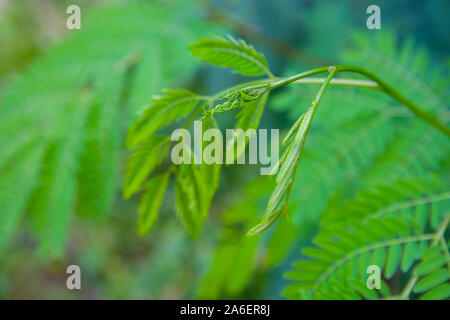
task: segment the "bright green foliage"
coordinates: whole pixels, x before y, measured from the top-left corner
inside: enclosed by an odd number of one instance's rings
[[[198,294],[200,298],[232,298],[251,295],[258,276],[271,281],[266,275],[296,247],[304,245],[318,228],[317,236],[286,275],[295,282],[284,290],[286,297],[305,299],[450,299],[448,240],[450,143],[448,137],[412,114],[381,90],[347,87],[327,88],[323,101],[308,108],[318,89],[316,85],[293,83],[279,84],[290,79],[273,75],[263,54],[242,39],[216,37],[202,38],[189,47],[193,55],[204,61],[246,76],[268,77],[229,88],[213,96],[202,96],[184,89],[164,90],[147,103],[147,98],[167,85],[177,85],[195,70],[194,60],[182,51],[212,25],[195,18],[199,14],[190,1],[135,0],[106,7],[100,4],[95,11],[83,13],[83,30],[70,32],[63,42],[44,53],[2,87],[0,113],[0,260],[5,247],[22,227],[31,229],[42,253],[56,257],[63,254],[73,214],[96,219],[105,216],[119,193],[125,144],[130,150],[124,174],[123,197],[129,199],[139,194],[137,232],[143,237],[157,224],[159,212],[167,206],[173,207],[187,231],[194,238],[199,237],[219,183],[221,165],[174,165],[168,158],[172,143],[166,132],[180,123],[188,130],[196,117],[202,120],[203,130],[217,126],[214,117],[229,111],[238,110],[235,129],[257,129],[266,105],[286,113],[292,125],[283,137],[284,148],[274,179],[260,177],[243,194],[244,200],[228,208],[220,217],[224,227],[218,234],[218,246]],[[352,48],[342,53],[338,61],[360,66],[377,75],[410,100],[427,110],[444,123],[449,123],[449,78],[431,64],[426,52],[407,40],[400,47],[392,34],[380,30],[371,38],[364,32],[355,35]],[[153,255],[147,257],[160,265],[142,272],[148,280],[176,278],[174,270],[190,268],[179,258],[190,259],[192,244],[170,227],[153,236],[169,235],[169,246],[158,247],[148,243]],[[5,61],[0,62],[0,73],[15,70],[39,45],[32,42],[25,48],[18,42],[0,48]],[[381,290],[368,290],[366,267],[372,264],[381,266],[383,279]],[[114,277],[106,249],[111,249],[106,242],[93,245],[100,258],[94,263],[107,265],[105,277]],[[168,247],[172,253],[170,260],[153,259]],[[271,93],[277,88],[288,84],[297,90]],[[122,273],[113,283],[127,282],[127,273]],[[130,243],[120,237],[121,246],[128,249]],[[246,144],[234,154],[237,159],[245,150]],[[8,30],[10,22],[1,20],[0,25]],[[326,65],[320,74],[330,74]],[[112,234],[102,226],[97,231]],[[359,81],[359,75],[349,80]]]
[[[360,197],[354,200],[349,200],[339,211],[329,212],[313,242],[318,247],[303,249],[304,254],[312,259],[294,263],[294,269],[286,274],[288,278],[299,281],[286,288],[285,294],[291,298],[314,299],[370,299],[384,297],[410,298],[411,293],[424,293],[448,281],[448,272],[447,268],[450,264],[447,245],[441,246],[450,217],[448,210],[450,203],[450,193],[436,182],[432,183],[417,179],[410,179],[405,181],[400,181],[394,185],[383,185],[372,191],[361,193]],[[398,272],[406,273],[413,277],[418,277],[412,291],[409,287],[398,293],[392,292],[384,280],[380,290],[369,290],[366,286],[367,273],[366,268],[370,265],[378,265],[382,271],[383,279],[388,280]],[[420,264],[414,263],[421,259]]]
[[[293,218],[298,226],[305,221],[317,221],[328,206],[343,200],[362,188],[371,187],[387,180],[394,180],[411,175],[421,175],[435,168],[450,155],[450,146],[448,138],[414,117],[382,93],[358,88],[345,88],[333,87],[326,93],[315,117],[310,134],[311,143],[305,150],[292,190],[296,196],[290,200],[299,204]],[[413,100],[439,113],[442,120],[446,122],[448,99],[445,89],[448,78],[436,69],[426,73],[423,50],[417,50],[408,40],[402,47],[396,44],[397,40],[387,33],[381,33],[371,38],[359,34],[355,35],[355,47],[342,53],[343,62],[360,65],[378,74],[389,83]],[[297,120],[299,114],[305,112],[305,107],[317,88],[302,86],[294,89],[294,93],[284,92],[277,96],[272,105],[279,111],[287,112],[293,122]],[[416,88],[412,88],[406,79],[411,80]]]
[[[152,102],[143,112],[140,119],[129,129],[127,140],[127,144],[133,148],[132,155],[128,161],[124,186],[124,194],[127,199],[136,192],[143,188],[144,181],[164,158],[167,154],[167,150],[160,148],[161,144],[155,143],[155,131],[190,114],[192,115],[184,127],[188,127],[194,116],[202,111],[204,116],[202,124],[205,130],[216,125],[212,117],[216,114],[234,109],[239,109],[237,127],[245,130],[257,128],[261,116],[268,97],[268,84],[263,84],[259,86],[228,91],[217,99],[226,101],[211,108],[211,104],[215,102],[212,98],[201,98],[197,95],[186,90],[166,90],[163,96],[154,97]],[[173,171],[175,176],[176,210],[188,232],[194,237],[198,237],[209,210],[210,203],[217,188],[221,165],[215,164],[190,165],[182,164],[177,166],[173,165],[165,169],[169,172]],[[258,75],[268,71],[266,59],[251,46],[246,44],[243,40],[236,40],[230,36],[227,40],[217,37],[214,40],[203,38],[190,47],[194,55],[201,56],[202,60],[223,66],[234,68],[246,75]],[[235,151],[235,158],[239,158],[244,149]],[[141,200],[141,208],[147,200],[145,196]],[[226,148],[234,147],[234,143],[230,143]],[[232,142],[236,141],[241,137],[237,136]]]
[[[384,280],[381,291],[369,291],[363,281],[366,274],[362,266],[376,264],[380,266],[386,279],[394,278],[400,271],[409,274],[425,250],[443,241],[448,217],[440,202],[448,199],[446,186],[436,186],[426,172],[442,170],[443,164],[449,153],[448,137],[414,117],[401,106],[396,105],[382,93],[349,88],[336,89],[330,97],[326,95],[321,105],[316,128],[312,124],[312,119],[324,92],[338,68],[318,68],[315,73],[329,73],[310,108],[299,117],[296,111],[292,126],[283,139],[284,151],[280,159],[275,187],[269,200],[262,222],[248,232],[249,236],[260,233],[270,227],[289,206],[289,194],[295,194],[294,205],[301,214],[295,214],[294,224],[279,223],[269,246],[268,264],[276,263],[286,254],[305,222],[314,223],[323,215],[323,226],[315,240],[316,248],[306,249],[305,253],[316,260],[300,262],[296,265],[299,269],[287,274],[292,278],[301,281],[285,290],[288,296],[296,298],[316,298],[373,299],[382,297],[407,298],[419,292],[423,293],[422,297],[445,296],[447,278],[440,265],[447,262],[446,254],[432,271],[421,276],[411,275],[418,286],[413,292],[414,286],[406,286],[403,293],[392,292]],[[303,78],[303,73],[292,77],[254,81],[235,86],[213,96],[202,98],[205,104],[198,101],[186,126],[194,119],[197,113],[203,112],[203,121],[210,120],[218,114],[240,108],[237,128],[256,128],[270,91]],[[211,269],[204,281],[209,284],[213,278],[218,280],[214,287],[201,286],[200,297],[237,296],[249,282],[251,270],[255,270],[254,261],[258,246],[257,241],[249,240],[241,236],[233,239],[225,237],[220,244]],[[210,196],[205,197],[200,172],[196,165],[180,165],[174,169],[176,173],[177,210],[190,234],[197,237],[207,213]],[[378,187],[377,192],[365,192],[368,197],[348,202],[352,206],[349,217],[339,203],[360,191],[383,182],[391,184],[399,178],[407,178],[413,175],[420,176],[422,182],[412,179],[397,183],[394,191],[390,186]],[[421,211],[423,200],[431,208],[413,218],[398,208],[399,203],[411,201],[410,207]],[[294,180],[305,140],[310,127],[312,143],[304,154],[299,173],[304,178]],[[383,35],[378,45],[389,54],[396,55],[388,49],[394,44],[392,39]],[[244,271],[230,279],[228,274],[235,274],[233,266],[224,262],[234,258]],[[432,84],[441,95],[444,79],[436,72]],[[431,110],[445,121],[445,112],[441,103],[436,103]],[[421,94],[419,90],[409,91],[407,86],[401,86],[404,94],[412,99]],[[371,68],[376,73],[386,62],[380,58]],[[395,75],[404,73],[403,69],[390,67],[389,72]],[[441,188],[437,194],[429,194],[431,187]],[[403,78],[390,76],[394,84]],[[420,74],[421,68],[419,63],[417,69],[411,70]],[[208,42],[210,52],[215,42]],[[411,76],[416,84],[421,82]],[[205,60],[214,63],[219,60]],[[313,95],[305,94],[308,99]]]
[[[141,189],[146,178],[163,160],[165,155],[169,149],[170,141],[167,137],[157,136],[156,135],[150,137],[138,147],[134,149],[129,158],[125,172],[124,191],[124,197],[129,198]]]
[[[236,128],[243,129],[256,129],[268,98],[270,89],[269,82],[247,86],[233,88],[215,97],[201,97],[186,90],[166,90],[163,96],[153,98],[152,102],[144,111],[141,117],[129,130],[127,141],[129,146],[134,148],[127,166],[124,188],[124,194],[127,198],[141,189],[146,178],[161,162],[167,154],[167,150],[160,147],[165,139],[161,138],[161,144],[154,141],[159,138],[153,134],[160,128],[191,114],[185,127],[189,126],[196,114],[203,112],[202,124],[205,128],[215,126],[214,115],[235,109],[240,109]],[[170,166],[167,170],[175,171],[176,210],[187,230],[193,237],[197,237],[200,233],[204,221],[208,214],[211,199],[217,187],[220,165],[192,165],[182,164]],[[237,68],[241,73],[248,75],[258,75],[254,69],[262,63],[267,67],[267,63],[264,57],[243,41],[229,37],[230,41],[220,38],[213,40],[203,38],[190,47],[194,55],[200,55],[206,61],[224,66]],[[292,183],[293,168],[297,165],[305,134],[311,122],[312,112],[310,117],[300,129],[295,140],[296,146],[290,149],[297,151],[291,153],[289,159],[281,165],[281,173],[278,179],[278,188],[285,188],[281,191],[275,190],[274,194],[279,193],[278,199],[272,200],[269,204],[268,215],[272,217],[269,223],[263,221],[264,227],[258,227],[260,233],[273,223],[280,213],[279,208],[273,215],[270,211],[272,206],[281,206],[286,194],[286,185]],[[227,151],[235,147],[235,143],[245,131],[241,131],[227,146]],[[235,160],[241,156],[248,141],[242,147],[234,153]],[[215,100],[224,100],[224,102],[214,105]],[[230,60],[230,54],[238,56]],[[141,201],[147,201],[144,196]],[[224,52],[223,47],[229,48]]]
[[[289,219],[282,215],[269,238],[263,236],[260,241],[261,250],[266,250],[265,259],[260,259],[260,264],[253,264],[254,256],[249,256],[247,262],[253,265],[253,273],[280,263],[292,249],[306,240],[323,217],[325,223],[331,216],[360,217],[359,213],[341,211],[343,201],[354,198],[356,194],[368,194],[365,201],[377,203],[378,199],[373,189],[381,183],[389,186],[400,178],[413,183],[408,177],[420,177],[423,185],[419,193],[410,190],[408,197],[421,199],[428,194],[434,199],[448,195],[448,185],[440,186],[439,181],[429,179],[430,172],[434,172],[442,181],[448,181],[448,161],[450,154],[450,145],[447,137],[417,119],[382,93],[362,88],[336,87],[328,89],[318,109],[310,129],[309,136],[292,188],[289,204]],[[397,40],[390,35],[378,34],[371,41],[357,34],[357,48],[344,54],[344,62],[366,66],[397,88],[414,101],[423,101],[423,105],[431,106],[444,122],[448,115],[445,106],[447,78],[438,70],[426,72],[423,51],[417,50],[408,42],[401,46],[396,45]],[[284,137],[283,146],[291,143],[303,119],[300,115],[305,113],[306,107],[317,90],[315,86],[300,85],[273,96],[270,108],[278,112],[287,113],[293,124]],[[403,245],[392,245],[390,250],[378,250],[376,254],[385,253],[386,265],[385,274],[397,284],[401,274],[411,274],[413,263],[417,263],[417,243],[411,242]],[[421,298],[433,297],[444,298],[449,288],[448,284],[443,284],[423,294]],[[364,279],[352,283],[371,298],[378,298],[377,292],[367,289]],[[219,278],[224,269],[213,264],[207,277],[212,279],[215,273]],[[439,223],[438,215],[431,215],[430,220],[435,228]],[[298,297],[299,291],[294,286],[289,296]],[[415,90],[405,80],[405,76],[414,83]],[[352,201],[356,210],[359,200]],[[221,243],[218,249],[225,247],[226,243]],[[357,53],[364,53],[362,59]],[[356,298],[353,294],[346,298]],[[430,98],[433,104],[426,103]],[[367,276],[364,269],[361,275]],[[366,205],[361,201],[360,206]]]
[[[199,101],[199,97],[195,94],[187,90],[180,89],[176,90],[165,90],[163,96],[154,96],[150,105],[145,110],[141,117],[129,130],[127,143],[130,147],[134,147],[144,141],[155,132],[155,131],[179,118],[190,114]]]
[[[425,49],[415,46],[412,40],[406,40],[400,48],[396,43],[397,39],[390,33],[381,33],[372,39],[366,37],[357,32],[354,37],[354,48],[347,50],[342,54],[344,59],[360,65],[364,64],[367,69],[375,72],[394,86],[407,97],[426,108],[436,113],[443,122],[449,123],[448,106],[450,102],[447,87],[448,89],[450,78],[440,68],[432,65]],[[394,122],[396,127],[391,141],[384,152],[377,160],[367,174],[361,177],[361,183],[365,186],[371,186],[381,183],[387,178],[394,181],[399,178],[404,178],[410,175],[418,175],[426,177],[427,172],[435,170],[440,167],[442,162],[450,157],[450,145],[449,138],[414,118],[404,114],[407,118],[400,123]],[[399,112],[397,107],[393,112]],[[394,115],[394,120],[399,118]]]
[[[288,133],[284,141],[289,141],[292,136],[292,141],[286,149],[280,159],[279,170],[276,180],[276,186],[268,202],[266,212],[261,223],[249,231],[249,235],[261,233],[273,224],[287,205],[287,201],[283,201],[289,197],[290,190],[295,174],[305,139],[306,134],[311,122],[314,111],[312,106],[305,114],[301,116],[297,122],[293,126]]]
[[[158,212],[162,203],[165,189],[166,189],[169,178],[169,173],[164,173],[154,178],[146,184],[144,193],[142,197],[142,200],[139,206],[140,215],[138,221],[138,231],[139,235],[143,236],[148,233],[156,221],[157,220]]]
[[[442,166],[442,162],[450,157],[450,144],[448,138],[414,117],[380,92],[360,88],[336,87],[328,90],[319,107],[309,134],[310,143],[306,145],[292,189],[292,196],[289,201],[296,209],[289,212],[297,234],[303,234],[305,225],[318,223],[320,217],[360,191],[382,183],[386,183],[410,176],[421,176],[427,179],[427,174]],[[439,71],[434,69],[430,72],[425,72],[423,54],[408,41],[402,46],[397,45],[397,40],[391,36],[380,33],[369,39],[357,34],[357,47],[353,50],[345,51],[343,62],[362,65],[382,76],[414,101],[426,101],[433,95],[433,104],[423,103],[440,114],[444,122],[447,114],[443,104],[448,102],[444,84],[448,82],[448,78]],[[285,91],[273,98],[272,109],[281,112],[287,112],[293,123],[297,120],[299,114],[304,112],[309,99],[316,91],[317,87],[301,85],[297,88],[293,88],[294,92]],[[281,249],[279,244],[269,247],[271,251],[287,251],[295,243],[287,240],[283,245],[288,247]],[[411,89],[404,77],[405,73],[417,87],[426,88],[423,90]],[[355,53],[363,53],[361,57]]]
[[[264,92],[254,99],[246,102],[242,105],[241,110],[237,116],[238,121],[236,122],[235,129],[241,129],[244,131],[236,131],[233,141],[232,139],[227,146],[226,153],[228,154],[231,150],[236,144],[238,140],[245,138],[243,136],[248,129],[257,129],[268,98],[268,93]],[[235,159],[239,159],[245,151],[245,147],[247,146],[248,140],[246,140],[245,143],[240,145],[242,147],[234,153]]]
[[[81,154],[83,138],[81,135],[82,129],[88,114],[90,97],[84,97],[85,101],[81,101],[71,106],[73,114],[70,124],[67,129],[71,134],[67,136],[62,136],[60,140],[55,141],[49,147],[43,160],[44,165],[40,174],[40,185],[35,189],[31,200],[30,209],[34,223],[41,241],[41,249],[52,254],[61,255],[65,247],[65,243],[62,241],[55,243],[54,239],[63,239],[67,233],[67,228],[69,219],[69,215],[76,193],[76,176],[78,161]]]
[[[256,76],[264,74],[271,75],[268,66],[266,58],[262,54],[257,52],[252,45],[247,44],[243,39],[236,39],[229,35],[227,39],[216,36],[212,38],[201,38],[195,43],[189,47],[193,55],[201,58],[201,61],[224,67],[236,69],[235,71],[247,76]]]
[[[183,223],[190,234],[196,239],[199,235],[204,221],[208,214],[210,203],[215,192],[218,184],[220,169],[220,165],[207,165],[205,164],[200,166],[181,164],[178,169],[175,175],[176,205],[177,212],[181,216]]]
[[[98,218],[105,216],[109,210],[117,193],[120,181],[120,169],[125,131],[134,119],[137,109],[145,103],[148,96],[177,79],[182,79],[193,71],[193,60],[186,56],[177,54],[200,35],[200,30],[212,27],[194,18],[197,10],[189,1],[177,1],[162,5],[157,1],[136,1],[99,7],[91,12],[84,12],[82,29],[75,31],[63,41],[35,60],[3,88],[0,110],[0,142],[2,146],[0,153],[0,253],[14,234],[24,217],[32,217],[30,223],[40,242],[42,252],[59,256],[63,251],[71,217],[75,211],[82,216]],[[132,174],[133,182],[139,184],[139,171]]]
[[[309,75],[324,73],[328,74],[310,107],[294,124],[284,139],[283,144],[287,145],[278,165],[279,172],[276,181],[276,186],[269,200],[265,214],[261,223],[249,231],[249,235],[259,234],[264,231],[275,222],[283,210],[287,208],[289,196],[292,190],[295,175],[307,134],[311,126],[313,117],[327,87],[332,83],[332,79],[340,70],[358,72],[358,68],[354,68],[347,66],[335,66],[319,68],[287,78],[282,78],[263,80],[245,83],[228,89],[216,95],[201,98],[190,92],[183,90],[176,90],[166,91],[165,96],[154,99],[152,104],[145,110],[141,118],[129,131],[128,144],[133,147],[142,148],[146,140],[151,139],[156,130],[192,112],[192,115],[184,127],[188,127],[197,114],[203,112],[203,119],[210,120],[217,114],[236,109],[241,109],[237,128],[244,129],[257,127],[261,113],[271,90],[290,84]],[[203,190],[202,180],[194,167],[187,168],[184,164],[176,167],[176,176],[177,210],[189,232],[193,235],[198,235],[200,228],[207,213],[206,209],[209,205],[210,195],[206,196]],[[246,69],[239,69],[244,64],[247,68],[250,61],[265,61],[262,56],[244,42],[230,37],[228,41],[221,38],[209,39],[203,38],[190,47],[194,55],[199,55],[205,61],[237,69],[245,74],[253,74]],[[382,124],[395,115],[397,110],[387,110],[375,119],[375,126]],[[135,185],[129,180],[124,187],[126,197],[138,190],[143,178]],[[128,171],[133,172],[141,169],[135,168],[136,164],[130,161]],[[144,169],[141,178],[149,174],[155,166],[149,165],[150,170]],[[392,89],[385,91],[395,97],[400,94]],[[378,79],[375,84],[381,90],[385,90],[382,83]],[[350,147],[361,146],[360,141],[352,141]],[[341,150],[337,150],[339,158],[348,156]],[[434,126],[439,120],[428,114],[433,120],[429,123]],[[405,98],[401,98],[407,108],[411,103]],[[226,149],[234,148],[234,144],[230,143]],[[439,124],[447,134],[445,125]],[[216,100],[226,100],[217,105]],[[160,156],[149,155],[150,159]],[[376,75],[368,77],[376,80]],[[239,58],[230,59],[230,55]],[[371,72],[364,71],[365,76]],[[244,150],[238,150],[238,155]],[[315,162],[321,164],[322,160]],[[361,139],[358,135],[355,139]],[[350,132],[351,137],[355,134]]]
[[[164,96],[154,98],[149,107],[145,110],[141,119],[136,122],[130,129],[128,137],[129,145],[134,146],[126,168],[124,187],[124,195],[127,199],[140,190],[145,190],[139,206],[141,213],[141,217],[138,222],[138,228],[140,235],[144,236],[155,222],[170,175],[174,175],[175,180],[176,210],[186,229],[192,237],[197,238],[200,234],[204,221],[207,217],[212,198],[218,186],[221,165],[217,164],[203,164],[199,165],[193,164],[165,165],[164,161],[169,155],[169,148],[171,144],[170,137],[152,134],[156,129],[166,124],[167,119],[178,120],[191,113],[195,115],[205,108],[198,96],[186,90],[167,90]],[[202,131],[216,126],[215,121],[211,118],[202,120]],[[191,159],[192,164],[194,152],[189,145],[185,145]],[[151,173],[163,171],[163,178],[159,176],[153,177]],[[149,175],[151,180],[145,182]],[[187,124],[191,124],[189,119]],[[151,223],[146,220],[150,219]]]
[[[7,239],[13,236],[15,229],[21,218],[21,213],[26,209],[27,201],[38,182],[38,177],[45,149],[41,146],[30,146],[27,157],[22,157],[18,156],[13,160],[14,165],[4,166],[1,171],[2,181],[0,188],[0,212],[7,212],[10,214],[0,214],[0,225],[1,230],[0,245],[4,246]],[[19,193],[22,197],[16,197]]]

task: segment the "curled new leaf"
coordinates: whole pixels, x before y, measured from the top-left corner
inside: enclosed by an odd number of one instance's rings
[[[297,166],[299,162],[301,153],[307,132],[312,120],[314,110],[312,106],[293,126],[298,128],[295,137],[288,146],[285,152],[280,159],[281,163],[279,172],[276,179],[276,186],[269,200],[265,214],[261,223],[251,229],[248,233],[249,236],[262,233],[274,223],[280,215],[283,210],[287,205],[287,201],[290,191],[290,187],[294,179]],[[288,133],[288,135],[292,135],[294,133]]]
[[[217,105],[211,110],[206,111],[205,115],[212,116],[218,113],[221,113],[235,109],[242,108],[252,103],[263,100],[265,105],[265,101],[269,92],[269,88],[267,84],[257,85],[245,88],[237,89],[227,93],[222,97],[217,100],[225,100],[225,101]]]

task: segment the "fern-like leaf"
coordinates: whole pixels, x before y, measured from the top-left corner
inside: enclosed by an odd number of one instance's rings
[[[448,277],[441,268],[449,262],[447,245],[441,247],[440,243],[445,241],[444,236],[449,220],[448,206],[450,202],[450,194],[435,181],[426,181],[414,179],[399,182],[393,186],[380,186],[376,192],[363,193],[360,199],[350,201],[340,210],[324,221],[322,228],[313,241],[319,248],[305,248],[304,253],[313,259],[297,262],[294,270],[287,273],[286,277],[300,281],[285,289],[285,295],[295,298],[334,299],[371,299],[385,297],[409,297],[412,293],[408,287],[399,294],[393,293],[384,280],[380,292],[369,291],[366,285],[366,268],[370,265],[380,266],[385,280],[393,277],[398,271],[407,272],[414,268],[413,276],[419,279],[412,292],[422,293],[439,286],[447,281]],[[414,261],[422,259],[421,263],[414,267]],[[423,263],[431,259],[432,263]],[[429,257],[434,252],[435,256]]]
[[[145,180],[155,168],[156,166],[160,164],[167,153],[169,149],[169,138],[155,135],[148,138],[145,142],[134,149],[127,163],[127,167],[125,173],[125,178],[123,190],[124,190],[124,197],[129,198],[141,189]]]
[[[353,198],[358,191],[371,188],[379,184],[419,175],[426,180],[430,171],[438,170],[450,155],[448,138],[409,114],[394,102],[379,92],[357,88],[334,87],[328,90],[319,107],[309,134],[309,143],[303,152],[302,159],[292,189],[293,196],[289,199],[292,207],[289,211],[292,239],[288,241],[270,243],[268,251],[277,252],[281,251],[288,252],[298,238],[303,238],[309,226],[317,224],[320,217],[330,211],[335,211],[346,199]],[[392,85],[413,100],[429,106],[439,114],[442,121],[446,121],[444,104],[448,105],[446,87],[448,80],[441,68],[429,68],[425,70],[423,65],[428,63],[423,50],[419,50],[408,41],[400,46],[394,36],[377,34],[372,37],[359,33],[356,42],[357,49],[346,50],[342,60],[348,63],[357,63],[382,76]],[[286,91],[273,96],[270,107],[279,112],[287,113],[291,121],[296,121],[299,114],[305,111],[304,106],[316,91],[317,87],[300,85],[294,94]],[[279,223],[275,228],[275,233],[286,234],[284,224]],[[415,90],[408,83],[411,79],[414,83]],[[404,80],[407,73],[408,82]]]
[[[120,183],[121,156],[123,152],[123,134],[132,121],[136,120],[136,110],[145,103],[148,96],[177,79],[185,77],[194,70],[194,63],[178,53],[195,40],[207,26],[197,18],[197,8],[187,1],[181,0],[161,7],[157,2],[136,1],[125,5],[119,3],[100,6],[85,12],[86,23],[89,27],[60,42],[35,59],[14,77],[3,90],[0,109],[0,142],[3,146],[0,152],[0,218],[5,224],[0,236],[0,243],[6,244],[23,218],[32,220],[37,232],[43,251],[61,253],[64,246],[68,223],[72,214],[100,217],[105,215],[111,208]],[[87,86],[91,90],[91,99],[86,109],[79,93]],[[79,113],[73,111],[73,107],[80,107]],[[30,150],[30,144],[36,145],[36,149]],[[20,160],[19,155],[30,158]]]
[[[137,223],[138,233],[141,237],[147,234],[153,226],[157,219],[159,210],[163,200],[164,193],[166,189],[170,175],[171,174],[167,172],[159,175],[155,177],[148,182],[145,187],[145,191],[140,202],[139,207],[140,215]]]
[[[34,191],[31,203],[31,212],[41,244],[41,252],[55,256],[60,256],[64,253],[66,235],[70,217],[69,212],[75,201],[76,181],[76,174],[78,167],[78,158],[81,154],[83,140],[82,129],[86,123],[90,102],[90,97],[84,97],[85,101],[81,105],[73,103],[71,113],[72,124],[66,128],[66,131],[61,138],[55,140],[47,151],[44,161],[45,165],[41,172],[41,183]]]
[[[201,58],[201,61],[208,62],[219,66],[236,69],[235,71],[247,76],[256,76],[264,74],[272,76],[269,70],[267,61],[263,54],[256,51],[253,46],[248,44],[243,39],[236,39],[229,35],[227,39],[217,36],[210,38],[201,38],[195,43],[189,47],[193,55]]]
[[[204,164],[199,165],[189,164],[182,164],[178,165],[175,175],[176,207],[177,211],[180,216],[185,227],[192,237],[197,238],[199,237],[204,221],[207,218],[211,201],[218,187],[221,166],[218,164]],[[202,120],[202,131],[217,126],[212,118]],[[193,163],[193,151],[189,150],[192,161]],[[197,137],[199,140],[203,137]]]
[[[207,215],[207,209],[205,205],[204,198],[206,196],[205,191],[202,187],[202,183],[199,170],[196,166],[181,164],[175,176],[176,178],[175,186],[176,194],[176,207],[178,214],[179,214],[186,229],[193,238],[198,238],[205,219]]]
[[[154,96],[151,103],[144,111],[141,117],[129,130],[127,141],[127,143],[130,147],[134,147],[152,135],[155,131],[181,117],[188,115],[195,108],[200,98],[195,94],[187,90],[181,89],[175,90],[165,90],[163,96]]]
[[[292,185],[300,158],[306,135],[314,114],[314,108],[310,107],[306,113],[300,117],[300,121],[294,123],[292,131],[296,131],[295,136],[284,152],[280,159],[280,163],[276,166],[280,168],[276,178],[276,186],[268,202],[267,208],[261,223],[256,226],[249,231],[247,235],[254,235],[263,232],[275,222],[281,213],[286,207]]]

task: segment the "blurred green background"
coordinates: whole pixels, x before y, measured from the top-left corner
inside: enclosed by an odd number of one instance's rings
[[[146,238],[138,238],[136,231],[138,197],[130,201],[122,200],[120,188],[127,154],[123,143],[128,127],[151,96],[164,88],[186,87],[202,94],[209,94],[241,81],[241,77],[222,69],[203,65],[190,56],[187,46],[201,36],[229,33],[245,39],[267,55],[273,73],[287,75],[329,64],[348,63],[371,67],[401,86],[402,80],[388,74],[392,68],[380,69],[370,52],[378,51],[400,61],[400,45],[411,40],[415,48],[426,48],[427,67],[448,66],[450,2],[445,0],[427,1],[358,1],[266,0],[180,1],[174,0],[120,1],[0,0],[0,214],[0,299],[113,299],[245,298],[250,299],[279,299],[286,282],[282,276],[292,260],[300,257],[299,249],[309,242],[317,227],[317,217],[333,204],[351,196],[358,184],[371,185],[373,163],[366,163],[365,179],[356,179],[354,172],[334,179],[345,182],[329,194],[320,187],[315,197],[297,187],[300,203],[293,204],[297,222],[282,218],[276,229],[259,238],[244,239],[245,230],[262,216],[271,185],[269,180],[259,177],[255,166],[234,166],[223,169],[220,186],[200,239],[192,240],[174,215],[173,195],[168,195],[157,225]],[[306,107],[314,92],[310,90],[298,90],[295,96],[282,91],[273,95],[262,118],[261,127],[287,129]],[[78,264],[82,271],[82,291],[69,291],[66,287],[66,266]],[[66,30],[66,6],[78,3],[82,14],[81,30]],[[381,7],[382,30],[367,30],[366,25],[366,7],[376,3]],[[331,123],[342,124],[354,115],[322,115]],[[83,104],[85,90],[94,93],[94,104],[89,113]],[[220,120],[222,128],[233,128],[233,115],[224,115]],[[317,125],[312,134],[312,141],[320,141],[322,131],[328,129]],[[309,201],[308,218],[295,208]],[[347,103],[354,91],[343,91],[342,105]],[[379,146],[386,151],[392,140]],[[369,155],[374,162],[381,151]],[[430,92],[422,101],[428,101],[434,97]],[[345,127],[350,135],[354,132],[350,125]],[[330,102],[329,111],[338,107]],[[82,116],[89,125],[82,126]],[[308,168],[308,153],[304,164]]]

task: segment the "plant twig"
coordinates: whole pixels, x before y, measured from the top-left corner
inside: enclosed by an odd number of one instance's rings
[[[322,67],[306,71],[290,77],[284,78],[269,79],[265,79],[244,83],[233,87],[219,93],[211,97],[211,101],[213,102],[229,92],[235,90],[240,90],[250,87],[248,86],[268,85],[270,90],[282,87],[294,83],[317,84],[321,83],[323,84],[325,80],[315,78],[311,79],[304,79],[311,76],[327,72],[331,68],[335,68],[335,73],[344,72],[351,72],[360,74],[372,80],[373,81],[365,81],[354,79],[335,79],[328,84],[364,87],[379,90],[387,94],[424,121],[449,137],[450,137],[450,129],[436,117],[413,102],[404,96],[376,75],[369,71],[360,67],[348,65],[336,65],[338,66]]]
[[[357,87],[361,87],[374,89],[381,90],[381,87],[374,81],[363,80],[351,79],[337,79],[335,78],[330,81],[329,85],[346,86]],[[321,84],[325,82],[327,78],[306,78],[304,79],[300,79],[293,82],[293,84]]]
[[[445,134],[450,137],[450,129],[430,113],[426,111],[410,100],[404,96],[399,92],[393,88],[383,80],[376,75],[363,68],[355,66],[341,65],[336,67],[339,72],[348,71],[358,73],[365,76],[374,81],[383,89],[383,91],[389,95],[395,100],[407,108],[413,113],[420,118],[429,124]]]

